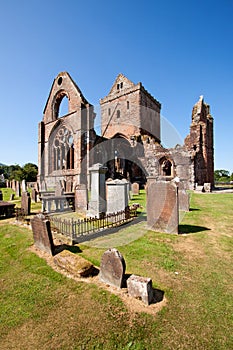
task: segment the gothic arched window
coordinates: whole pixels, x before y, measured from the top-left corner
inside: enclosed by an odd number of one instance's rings
[[[53,166],[53,170],[60,170],[73,169],[74,167],[74,151],[73,136],[71,131],[64,126],[63,126],[58,129],[58,130],[54,138],[52,146]]]
[[[161,175],[164,176],[173,176],[173,168],[172,163],[168,158],[167,160],[166,158],[161,161]]]

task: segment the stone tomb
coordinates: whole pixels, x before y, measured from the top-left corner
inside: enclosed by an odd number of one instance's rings
[[[107,189],[106,188],[107,198],[107,214],[114,213],[120,211],[122,211],[126,209],[128,205],[128,201],[129,197],[128,192],[128,182],[125,180],[121,180],[115,179],[117,180],[110,180],[106,181],[106,185]]]
[[[118,288],[122,288],[123,286],[123,282],[125,271],[126,266],[124,258],[118,250],[114,248],[112,248],[105,251],[105,252],[102,256],[101,260],[99,276],[100,281],[104,282],[105,283]]]
[[[54,251],[55,249],[52,236],[49,220],[46,220],[44,215],[42,214],[38,214],[32,219],[31,220],[31,224],[33,233],[34,243],[37,248],[50,254],[50,255],[54,255]]]
[[[173,233],[178,233],[179,216],[178,193],[178,188],[176,184],[172,181],[158,181],[154,178],[148,178],[147,193],[147,223],[150,229],[158,232]]]

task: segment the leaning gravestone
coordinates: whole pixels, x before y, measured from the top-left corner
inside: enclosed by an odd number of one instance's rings
[[[173,233],[178,233],[179,216],[178,203],[178,188],[176,184],[172,181],[158,181],[152,177],[148,178],[147,187],[147,223],[150,229],[158,232]]]
[[[29,215],[30,213],[31,205],[31,201],[30,194],[28,192],[24,192],[22,193],[21,204],[21,208],[23,211],[25,215]]]
[[[102,255],[100,267],[99,279],[103,282],[112,286],[119,287],[117,288],[122,288],[123,284],[123,280],[125,272],[126,267],[124,258],[118,250],[114,248],[110,248],[112,249],[109,249]]]
[[[42,214],[38,214],[31,220],[31,224],[33,233],[34,243],[37,248],[48,253],[52,255],[54,254],[54,245],[49,220],[46,220],[44,215]]]

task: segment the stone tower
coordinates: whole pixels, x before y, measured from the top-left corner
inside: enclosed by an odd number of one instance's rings
[[[112,138],[119,133],[129,140],[135,140],[143,136],[148,136],[160,143],[160,114],[161,104],[145,90],[141,83],[135,84],[122,74],[119,74],[116,79],[108,95],[100,100],[102,124],[102,136],[106,138]]]
[[[210,107],[204,101],[203,96],[200,96],[199,100],[194,106],[192,112],[192,122],[190,128],[190,134],[186,137],[185,142],[185,146],[191,153],[194,164],[194,180],[196,184],[202,185],[205,183],[211,183],[212,187],[214,186],[214,147],[213,142],[214,138],[213,133],[213,119],[210,113]]]

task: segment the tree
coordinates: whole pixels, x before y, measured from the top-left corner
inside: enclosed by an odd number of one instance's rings
[[[225,182],[230,181],[230,172],[227,170],[222,169],[220,170],[215,170],[214,172],[214,176],[215,182]]]
[[[36,165],[32,163],[28,163],[24,165],[22,169],[24,178],[26,181],[27,182],[35,182],[37,179],[38,169],[37,165]]]

